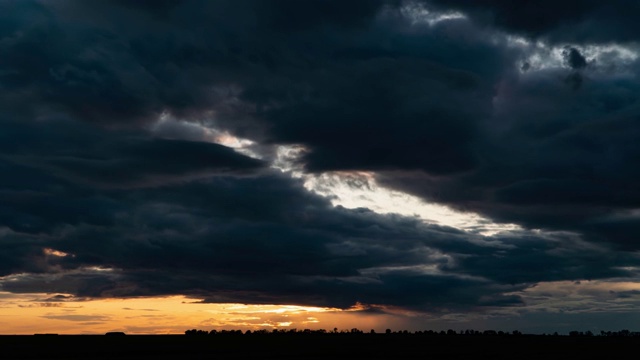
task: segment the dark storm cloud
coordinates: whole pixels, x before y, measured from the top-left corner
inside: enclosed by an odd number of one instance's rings
[[[94,127],[66,121],[51,121],[40,124],[8,122],[0,122],[0,168],[3,174],[0,178],[0,222],[14,230],[35,235],[44,232],[49,232],[62,224],[89,224],[97,226],[110,226],[114,224],[114,214],[125,211],[128,205],[111,196],[108,190],[103,193],[96,191],[96,187],[108,189],[157,186],[169,183],[223,174],[241,176],[248,176],[258,172],[265,166],[262,162],[239,154],[221,145],[199,142],[155,139],[138,132],[104,131]],[[7,259],[4,266],[10,266],[13,260]]]
[[[311,171],[355,169],[365,169],[369,170],[403,168],[423,169],[433,173],[448,173],[466,170],[474,165],[474,157],[467,145],[474,137],[476,129],[471,120],[471,113],[482,117],[488,109],[482,107],[481,100],[470,104],[469,100],[481,95],[479,80],[469,73],[447,69],[427,61],[412,59],[382,59],[355,61],[349,65],[350,73],[346,73],[344,69],[336,69],[332,78],[325,76],[316,83],[318,94],[312,98],[295,101],[288,106],[265,111],[265,116],[276,125],[273,131],[274,141],[301,142],[311,147],[312,152],[303,159]]]
[[[587,62],[586,58],[582,55],[578,49],[571,47],[566,47],[563,52],[563,56],[570,67],[576,70],[582,69],[587,66]]]
[[[579,71],[586,67],[588,63],[586,58],[582,55],[578,49],[566,45],[562,53],[562,54],[567,65],[575,71],[565,77],[565,83],[566,83],[575,90],[579,89],[584,81],[583,74]]]
[[[197,141],[171,140],[151,137],[141,132],[103,131],[96,127],[65,121],[50,121],[40,124],[18,123],[14,122],[0,123],[0,148],[3,160],[17,167],[26,168],[42,169],[63,178],[81,180],[90,184],[101,184],[108,187],[133,186],[146,186],[186,178],[226,173],[240,174],[253,172],[263,166],[263,162],[239,154],[231,149],[221,145]],[[16,184],[19,188],[24,185]]]
[[[410,191],[431,200],[447,203],[461,210],[479,212],[500,221],[517,223],[527,227],[577,231],[594,240],[612,243],[627,249],[637,249],[639,236],[638,227],[640,220],[634,212],[640,204],[640,194],[635,185],[640,178],[636,163],[640,156],[638,120],[640,105],[634,95],[638,90],[637,63],[630,70],[635,72],[624,76],[609,77],[585,66],[578,75],[582,84],[566,84],[566,74],[560,69],[529,72],[504,80],[495,99],[491,126],[486,128],[484,141],[476,147],[480,164],[471,171],[457,176],[435,177],[420,173],[398,172],[381,175],[380,180],[392,186]]]
[[[417,219],[391,215],[379,215],[364,209],[333,208],[328,201],[306,191],[298,180],[275,174],[270,176],[240,178],[223,176],[183,183],[170,183],[160,187],[109,190],[96,188],[91,196],[105,198],[118,205],[107,226],[86,221],[73,223],[63,218],[37,237],[8,229],[2,254],[12,254],[16,264],[6,272],[31,274],[14,275],[2,283],[4,291],[66,293],[82,297],[141,296],[183,294],[215,302],[288,303],[348,308],[357,302],[405,307],[419,310],[440,311],[522,305],[520,297],[508,294],[523,289],[539,281],[632,276],[618,267],[636,265],[636,260],[604,249],[590,250],[559,236],[535,237],[517,233],[488,239],[450,228],[424,224]],[[71,193],[59,194],[50,202],[65,204],[75,200]],[[105,207],[85,208],[85,216],[106,211]],[[32,249],[31,257],[15,256],[21,248]],[[6,246],[11,236],[22,245],[16,249]],[[44,253],[45,246],[63,252],[65,256]],[[39,269],[32,268],[34,263],[41,264]]]
[[[546,0],[532,1],[486,0],[473,1],[459,0],[427,0],[429,4],[440,6],[445,9],[457,9],[469,14],[481,24],[494,25],[507,31],[529,36],[557,41],[587,42],[594,41],[604,43],[614,41],[637,41],[640,28],[636,20],[640,14],[640,5],[635,1],[617,0],[604,2],[596,0],[574,0],[560,1]]]
[[[584,47],[589,41],[633,39],[596,2],[525,4],[522,9],[534,9],[532,18],[502,2],[437,2],[467,10],[473,21],[463,18],[413,24],[403,1],[190,1],[134,2],[111,1],[0,2],[0,171],[0,274],[10,276],[2,284],[4,291],[67,293],[90,297],[185,294],[211,301],[308,304],[347,307],[359,302],[437,311],[523,304],[513,293],[543,281],[619,278],[635,276],[625,268],[639,265],[631,253],[618,250],[638,249],[640,194],[638,190],[638,65],[635,60],[613,61]],[[308,150],[300,160],[307,170],[373,170],[387,184],[435,201],[527,227],[565,231],[556,233],[516,231],[487,238],[455,229],[423,224],[418,219],[331,207],[330,201],[308,192],[300,181],[266,168],[267,164],[205,141],[200,133],[157,122],[163,117],[194,123],[257,141],[256,148],[298,143]],[[519,50],[503,32],[482,24],[495,24],[499,30],[581,43],[567,45],[563,66],[529,65],[525,74],[517,71],[533,50]],[[597,34],[585,28],[594,24],[611,24]],[[619,18],[623,26],[635,12],[633,8]],[[46,253],[49,247],[69,255]]]
[[[394,4],[387,2],[339,2],[331,1],[291,2],[192,2],[171,3],[171,10],[163,17],[146,17],[143,4],[128,7],[101,1],[88,7],[82,2],[62,2],[45,5],[5,3],[6,12],[20,14],[11,19],[14,26],[4,29],[1,53],[9,54],[0,65],[6,86],[13,90],[7,101],[36,104],[21,111],[40,116],[60,112],[81,121],[121,127],[152,123],[162,114],[210,122],[231,130],[237,135],[274,143],[303,143],[313,150],[305,159],[310,170],[414,168],[442,174],[463,171],[473,166],[476,158],[469,146],[476,134],[474,119],[489,114],[492,84],[479,75],[494,77],[508,56],[494,49],[480,34],[469,39],[469,24],[463,21],[438,30],[413,30],[393,10],[382,20],[376,20],[380,11]]]
[[[325,1],[308,1],[303,5],[295,1],[264,2],[260,1],[117,2],[99,1],[91,4],[73,1],[50,3],[27,2],[19,3],[6,1],[1,3],[3,25],[0,29],[2,59],[0,63],[3,87],[17,93],[7,96],[36,104],[30,112],[62,111],[84,121],[98,122],[110,126],[126,126],[150,122],[166,110],[182,116],[198,115],[220,100],[214,89],[249,81],[263,81],[273,76],[264,72],[306,61],[298,55],[287,60],[288,31],[304,31],[328,25],[348,29],[367,22],[381,5],[380,1],[329,2]]]

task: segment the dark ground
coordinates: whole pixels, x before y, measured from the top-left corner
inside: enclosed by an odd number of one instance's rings
[[[196,336],[174,335],[137,335],[115,336],[92,335],[26,336],[0,336],[0,359],[146,359],[228,359],[245,358],[268,359],[471,359],[578,359],[613,359],[632,358],[640,348],[640,337],[582,337],[533,335],[511,336],[437,336],[370,334],[351,335],[324,334],[325,335],[268,336],[234,335]]]

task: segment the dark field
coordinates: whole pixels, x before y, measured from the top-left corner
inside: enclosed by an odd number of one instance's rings
[[[640,338],[603,337],[537,336],[528,335],[503,337],[499,336],[428,336],[373,334],[349,335],[327,334],[323,335],[283,336],[206,336],[162,335],[131,335],[123,336],[83,335],[35,336],[0,336],[0,359],[217,359],[253,358],[260,359],[484,359],[612,359],[632,358],[640,348]]]

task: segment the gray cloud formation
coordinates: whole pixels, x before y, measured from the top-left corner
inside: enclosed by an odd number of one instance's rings
[[[522,304],[512,293],[543,281],[631,277],[640,233],[638,173],[638,58],[620,56],[621,50],[588,50],[587,44],[618,41],[637,53],[633,32],[622,27],[634,15],[633,9],[615,18],[594,2],[539,4],[532,17],[500,1],[473,2],[433,1],[423,4],[435,14],[452,6],[470,17],[411,24],[406,1],[251,1],[130,1],[0,2],[0,194],[0,274],[17,278],[3,282],[4,290],[73,293],[79,296],[132,296],[182,293],[215,301],[294,303],[347,307],[359,302],[436,310]],[[279,144],[300,144],[309,150],[300,160],[306,171],[369,170],[388,185],[458,209],[477,212],[493,219],[555,232],[514,232],[487,238],[402,217],[332,207],[328,200],[309,193],[299,181],[269,169],[267,164],[190,134],[172,137],[165,126],[154,138],[149,130],[164,115],[249,138],[266,148]],[[560,65],[521,66],[537,48],[514,46],[508,32],[543,40],[565,49]],[[68,256],[45,254],[46,247],[65,252]]]
[[[331,206],[328,200],[308,192],[299,181],[285,175],[260,169],[252,175],[240,166],[241,174],[213,173],[206,178],[143,184],[135,187],[105,187],[101,178],[47,175],[50,170],[37,164],[4,163],[15,177],[37,179],[37,182],[8,183],[3,186],[3,200],[2,274],[10,276],[3,283],[4,291],[70,293],[80,297],[139,296],[183,294],[218,302],[281,303],[349,307],[357,302],[398,306],[424,311],[478,310],[501,306],[522,305],[522,300],[512,293],[542,281],[609,278],[634,276],[633,272],[621,268],[638,264],[633,256],[602,247],[588,247],[575,235],[532,235],[518,231],[487,238],[450,228],[424,224],[417,219],[391,215],[379,215],[365,209],[350,210]],[[44,131],[60,151],[76,152],[75,144],[57,141],[55,132]],[[84,148],[83,155],[92,159],[105,148],[98,146]],[[117,132],[102,137],[118,144],[120,139]],[[39,148],[30,146],[22,150],[33,155]]]
[[[562,42],[596,42],[603,43],[620,41],[625,42],[637,42],[638,24],[636,20],[640,13],[640,4],[623,0],[616,0],[604,2],[595,0],[569,0],[560,2],[551,0],[528,1],[490,0],[469,1],[461,0],[427,0],[428,3],[447,9],[457,9],[469,14],[480,24],[496,26],[510,32],[514,32],[528,36]]]

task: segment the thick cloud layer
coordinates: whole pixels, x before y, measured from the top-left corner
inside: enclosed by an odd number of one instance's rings
[[[4,290],[19,292],[42,291],[91,296],[186,294],[212,301],[309,304],[348,307],[358,302],[432,311],[523,304],[516,293],[540,282],[633,277],[640,234],[639,148],[639,49],[634,29],[635,6],[620,2],[531,2],[481,1],[116,1],[0,2],[0,241],[0,273]],[[311,194],[300,181],[268,167],[276,146],[297,145],[305,150],[298,163],[308,172],[368,170],[387,185],[457,209],[520,225],[523,230],[486,237],[409,218],[333,207],[328,199]],[[167,119],[253,141],[260,161],[208,140],[205,136],[163,123]]]
[[[593,239],[616,244],[624,248],[637,249],[639,236],[637,210],[640,199],[635,183],[640,179],[640,174],[635,164],[640,155],[637,100],[632,94],[638,91],[637,64],[633,64],[630,74],[612,75],[584,63],[576,49],[568,50],[566,60],[573,73],[564,70],[544,69],[525,73],[503,80],[495,97],[491,128],[487,127],[483,143],[476,147],[477,154],[482,159],[472,171],[455,176],[435,177],[422,173],[389,173],[380,178],[392,186],[414,192],[434,201],[444,202],[461,209],[479,212],[501,221],[515,222],[528,227],[578,231]]]
[[[469,14],[482,25],[494,25],[507,31],[512,31],[527,36],[563,42],[600,42],[604,43],[620,41],[625,42],[637,42],[639,28],[636,20],[640,14],[640,4],[632,1],[618,0],[604,2],[596,0],[568,0],[564,1],[542,0],[535,1],[483,0],[476,1],[454,0],[426,0],[431,4],[440,6],[444,9],[457,9]]]
[[[14,220],[4,220],[3,255],[12,261],[2,262],[3,275],[22,274],[9,276],[3,283],[4,291],[70,293],[85,297],[185,294],[215,302],[280,303],[349,307],[357,302],[408,307],[419,310],[442,311],[521,305],[521,299],[511,293],[543,281],[628,277],[634,274],[620,267],[637,265],[637,259],[602,248],[588,248],[575,236],[533,236],[517,232],[486,238],[449,228],[425,225],[416,219],[332,207],[327,200],[308,193],[299,181],[275,174],[269,176],[243,177],[218,176],[186,183],[131,189],[103,189],[100,182],[91,187],[68,184],[67,190],[58,187],[40,195],[41,202],[27,207],[5,202],[6,213],[21,216]],[[25,229],[24,223],[41,225]]]
[[[83,297],[98,297],[185,294],[211,301],[312,304],[348,308],[357,302],[407,307],[419,310],[442,311],[521,305],[520,297],[510,294],[541,281],[592,279],[634,276],[620,267],[637,265],[635,258],[600,248],[586,248],[575,235],[532,236],[520,231],[487,238],[454,229],[425,224],[417,219],[333,207],[328,200],[307,192],[300,180],[261,167],[259,162],[214,144],[144,139],[141,135],[81,126],[62,132],[55,128],[67,128],[63,121],[32,126],[4,123],[3,134],[20,134],[21,143],[9,141],[19,136],[7,137],[3,150],[2,204],[0,208],[2,259],[3,290],[17,292],[71,293]],[[94,161],[119,164],[110,168],[109,177],[96,175]],[[156,166],[156,157],[163,158],[163,167]],[[205,173],[192,178],[191,169]],[[228,166],[238,171],[230,174]]]

